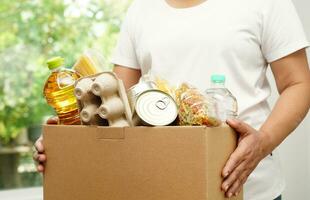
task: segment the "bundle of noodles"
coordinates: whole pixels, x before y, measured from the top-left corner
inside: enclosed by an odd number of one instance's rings
[[[176,91],[176,101],[178,105],[179,109],[179,125],[184,126],[197,126],[204,125],[210,127],[215,127],[221,125],[221,121],[217,117],[214,109],[215,106],[213,100],[201,94],[199,90],[187,84],[182,84]]]
[[[92,75],[97,74],[103,71],[104,67],[104,62],[103,58],[99,52],[92,50],[87,50],[86,52],[79,57],[78,61],[74,64],[73,69],[78,73],[83,76],[88,76]]]
[[[159,78],[160,77],[156,77],[154,82],[155,82],[157,89],[168,94],[175,99],[176,95],[175,97],[175,92],[176,88],[171,86],[167,80]]]

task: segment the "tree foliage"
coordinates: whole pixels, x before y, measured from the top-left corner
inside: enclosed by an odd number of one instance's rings
[[[95,48],[102,51],[107,65],[112,50],[115,45],[122,18],[129,3],[129,0],[31,0],[27,1],[23,0],[1,0],[0,9],[0,138],[2,142],[7,143],[14,139],[18,134],[19,130],[32,124],[39,124],[44,116],[53,114],[52,109],[47,106],[42,95],[43,85],[49,73],[46,67],[45,61],[49,58],[55,56],[61,56],[65,58],[67,66],[72,66],[80,54],[85,50],[89,48]]]

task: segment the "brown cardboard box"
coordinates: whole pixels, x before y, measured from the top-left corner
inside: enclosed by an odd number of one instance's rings
[[[222,180],[221,171],[225,163],[236,146],[236,134],[228,127],[211,128],[201,127],[158,127],[112,128],[77,126],[44,126],[44,141],[48,160],[44,177],[44,200],[219,200],[226,199],[220,189]],[[241,195],[231,199],[242,200]]]

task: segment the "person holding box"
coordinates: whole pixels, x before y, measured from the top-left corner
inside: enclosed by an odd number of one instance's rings
[[[114,71],[124,82],[127,89],[137,83],[142,74],[150,72],[160,76],[172,83],[188,82],[203,90],[207,88],[208,76],[215,73],[225,74],[227,78],[227,86],[238,99],[240,111],[238,120],[234,119],[226,121],[239,135],[238,147],[231,156],[223,170],[222,174],[224,179],[222,189],[228,197],[239,194],[244,183],[245,200],[267,200],[280,199],[285,185],[280,169],[276,149],[302,121],[309,110],[310,104],[310,73],[305,48],[309,46],[299,18],[291,0],[234,0],[230,1],[218,0],[135,0],[130,7],[120,33],[119,40],[112,61],[115,65]],[[274,76],[280,96],[274,108],[270,110],[267,101],[271,91],[266,75],[267,66],[270,66]],[[41,137],[36,144],[38,152],[33,158],[39,162],[38,171],[44,171],[45,156]],[[53,119],[47,123],[56,123]]]

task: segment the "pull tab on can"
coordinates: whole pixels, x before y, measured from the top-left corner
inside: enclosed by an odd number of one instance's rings
[[[168,106],[170,102],[170,99],[168,97],[164,97],[162,100],[158,100],[156,103],[156,107],[161,110],[165,110]]]

